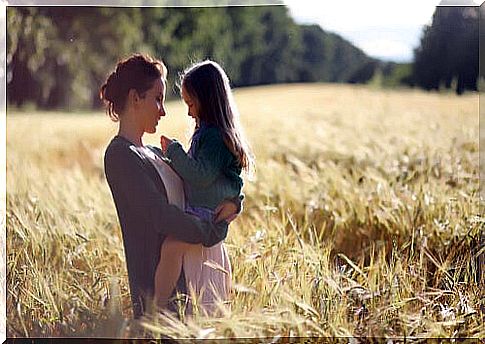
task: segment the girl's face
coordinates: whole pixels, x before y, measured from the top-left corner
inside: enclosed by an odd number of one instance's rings
[[[197,120],[199,117],[199,110],[197,100],[189,95],[187,91],[186,93],[185,87],[182,87],[182,92],[181,92],[183,100],[187,104],[188,108],[188,116],[189,116]]]
[[[156,131],[156,127],[161,117],[166,115],[164,106],[165,94],[165,82],[161,79],[157,79],[149,90],[145,92],[144,97],[138,97],[138,106],[137,117],[139,120],[139,124],[143,132],[154,134]]]

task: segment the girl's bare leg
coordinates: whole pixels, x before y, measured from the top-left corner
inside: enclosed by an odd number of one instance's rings
[[[191,244],[176,240],[175,238],[167,237],[162,244],[161,249],[160,260],[155,275],[155,298],[159,307],[167,308],[170,296],[171,296],[181,273],[184,254],[190,248]]]

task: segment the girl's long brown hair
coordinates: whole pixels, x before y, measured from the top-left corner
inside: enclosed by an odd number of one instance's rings
[[[225,144],[232,153],[237,159],[242,169],[249,172],[253,164],[253,158],[246,140],[244,136],[238,120],[239,114],[233,98],[228,77],[222,68],[215,62],[207,60],[195,64],[186,70],[181,76],[181,86],[187,94],[197,102],[199,113],[199,120],[216,127],[222,132]]]

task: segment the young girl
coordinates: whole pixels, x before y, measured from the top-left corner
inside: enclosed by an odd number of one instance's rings
[[[188,115],[196,120],[196,127],[191,139],[191,145],[187,154],[179,142],[161,136],[162,149],[171,166],[183,179],[187,203],[186,212],[207,220],[214,219],[216,207],[222,200],[236,197],[241,194],[243,181],[240,175],[243,169],[248,171],[251,163],[250,153],[237,121],[238,114],[233,100],[228,78],[222,68],[214,61],[206,61],[196,64],[186,70],[181,79],[181,95],[188,107]],[[198,297],[203,310],[213,314],[216,299],[227,299],[230,287],[231,270],[226,250],[222,242],[210,247],[188,244],[177,240],[169,236],[162,245],[160,261],[155,276],[155,294],[159,301],[159,305],[163,307],[167,304],[183,266],[187,285]],[[226,235],[221,234],[220,242]]]

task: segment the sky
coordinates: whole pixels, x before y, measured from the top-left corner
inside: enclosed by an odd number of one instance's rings
[[[424,25],[431,24],[431,19],[436,7],[441,2],[437,0],[403,0],[399,1],[393,0],[334,0],[322,2],[311,0],[285,0],[291,15],[298,24],[319,24],[323,30],[333,32],[338,34],[364,51],[367,55],[388,61],[401,62],[411,62],[413,58],[413,49],[418,46]]]

